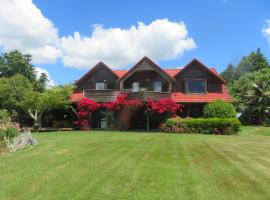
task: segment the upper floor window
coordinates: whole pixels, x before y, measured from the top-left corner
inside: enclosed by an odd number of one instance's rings
[[[206,93],[207,89],[206,88],[206,80],[204,79],[186,79],[185,82],[185,88],[187,93]]]
[[[154,91],[159,92],[163,91],[162,90],[162,85],[160,81],[155,81],[157,82],[153,82],[153,84],[154,88],[153,86]]]
[[[133,82],[132,85],[132,92],[138,92],[140,88],[140,86],[139,82]]]
[[[95,85],[95,89],[98,90],[103,90],[107,89],[107,87],[106,83],[96,83]]]

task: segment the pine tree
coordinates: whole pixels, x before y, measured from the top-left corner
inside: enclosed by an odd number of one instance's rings
[[[261,51],[259,47],[256,52],[252,52],[249,56],[249,59],[251,64],[253,68],[252,72],[253,71],[256,71],[269,67],[269,64],[267,59]]]
[[[229,83],[233,82],[234,78],[235,69],[233,65],[234,64],[229,64],[225,70],[221,73],[221,75],[226,82]]]
[[[251,52],[248,56],[244,56],[237,66],[235,70],[235,72],[234,79],[238,79],[243,75],[246,73],[250,72],[254,72],[269,67],[269,64],[267,59],[261,51],[259,47],[256,52],[254,51]]]

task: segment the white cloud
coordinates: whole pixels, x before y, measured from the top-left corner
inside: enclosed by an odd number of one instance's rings
[[[137,26],[132,26],[128,29],[114,28],[105,28],[100,25],[96,25],[94,26],[92,35],[88,36],[81,36],[80,32],[75,32],[73,36],[61,37],[61,57],[64,65],[79,68],[89,68],[99,61],[103,61],[109,65],[118,67],[139,61],[137,60],[144,56],[148,56],[156,61],[163,60],[174,59],[182,56],[184,52],[196,48],[196,44],[192,38],[188,36],[188,32],[184,23],[185,22],[172,22],[167,19],[158,19],[147,25],[140,21]]]
[[[37,79],[39,79],[42,73],[45,73],[46,74],[48,79],[47,86],[50,87],[51,87],[55,85],[53,80],[48,71],[44,69],[39,67],[35,67],[35,68]]]
[[[65,66],[80,68],[89,68],[101,60],[111,66],[121,67],[135,62],[143,56],[148,56],[156,61],[180,58],[184,52],[194,49],[196,45],[194,41],[189,35],[184,22],[173,22],[166,19],[157,19],[149,24],[145,24],[140,21],[137,26],[132,26],[126,29],[116,28],[105,28],[100,25],[93,26],[92,33],[88,36],[82,36],[79,32],[75,32],[74,35],[59,37],[58,32],[52,21],[44,16],[34,3],[30,0],[0,0],[0,49],[7,51],[17,49],[25,53],[29,53],[33,55],[33,64],[55,63],[59,57]]]
[[[269,43],[269,48],[270,46],[270,20],[268,20],[267,19],[266,24],[263,29],[263,34],[267,39]]]
[[[58,35],[57,30],[49,19],[43,16],[40,10],[33,4],[32,0],[0,0],[0,45],[5,51],[9,51],[14,49],[18,49],[25,53],[29,53],[33,55],[33,63],[53,63],[56,61],[58,54],[57,46],[58,40]]]

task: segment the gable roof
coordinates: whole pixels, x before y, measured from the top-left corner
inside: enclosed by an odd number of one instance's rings
[[[176,74],[180,71],[182,70],[180,69],[163,69],[167,74],[173,78],[174,78]]]
[[[100,62],[98,63],[83,76],[77,81],[77,84],[81,83],[81,82],[87,78],[92,74],[98,69],[101,67],[105,67],[106,68],[110,71],[118,78],[120,77],[109,67],[104,63],[102,62]]]
[[[206,66],[198,60],[196,59],[191,60],[188,64],[181,68],[179,68],[163,69],[160,67],[149,58],[145,56],[130,69],[128,70],[114,70],[112,69],[102,62],[100,62],[98,63],[83,76],[76,82],[79,83],[86,79],[87,78],[99,68],[102,66],[106,67],[106,68],[114,74],[118,79],[122,79],[129,75],[131,73],[133,73],[135,69],[141,65],[144,61],[147,61],[158,70],[158,72],[170,79],[175,80],[175,77],[180,74],[188,68],[194,63],[197,63],[205,69],[210,73],[216,77],[223,83],[225,83],[225,81],[218,73],[215,68],[210,68]]]
[[[141,59],[141,60],[136,63],[132,68],[127,71],[127,73],[123,75],[120,79],[121,80],[123,80],[127,78],[134,73],[139,66],[145,62],[148,62],[152,67],[156,68],[158,73],[166,79],[176,80],[168,74],[154,62],[149,58],[145,56]]]
[[[194,58],[177,73],[176,73],[174,77],[175,77],[182,73],[191,66],[192,66],[192,64],[196,63],[198,64],[206,70],[211,74],[215,76],[217,78],[223,83],[225,83],[225,81],[217,72],[214,68],[209,68],[203,64],[203,63],[198,60]]]
[[[123,77],[127,72],[129,70],[113,70],[113,71],[118,77],[119,78]]]

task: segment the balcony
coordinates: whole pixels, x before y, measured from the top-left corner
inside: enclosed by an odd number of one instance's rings
[[[127,92],[128,96],[128,98],[132,98],[133,99],[135,98],[140,100],[145,101],[148,99],[151,99],[155,101],[165,98],[167,98],[171,97],[171,93],[169,92],[164,92],[148,91],[139,91],[137,92]]]
[[[118,90],[109,89],[101,90],[90,89],[86,89],[82,92],[84,93],[84,98],[88,98],[96,102],[110,102],[116,100],[116,98],[120,93],[120,91]]]

